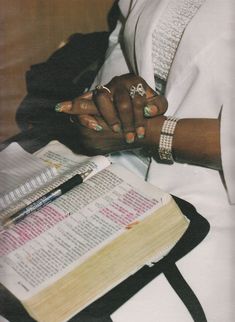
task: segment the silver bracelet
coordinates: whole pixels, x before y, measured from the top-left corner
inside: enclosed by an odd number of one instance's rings
[[[162,128],[159,142],[158,151],[160,162],[168,164],[173,164],[174,162],[173,156],[172,153],[172,147],[173,137],[176,126],[178,119],[174,117],[169,116],[164,122]]]

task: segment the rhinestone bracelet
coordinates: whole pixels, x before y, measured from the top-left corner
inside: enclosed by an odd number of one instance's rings
[[[175,129],[178,119],[174,117],[170,116],[164,121],[162,128],[159,142],[158,151],[160,162],[168,164],[173,164],[174,162],[173,156],[172,153],[172,147],[173,137]]]

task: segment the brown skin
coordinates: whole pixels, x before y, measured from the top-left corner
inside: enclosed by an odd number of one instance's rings
[[[175,153],[175,160],[178,162],[182,162],[194,164],[218,170],[222,170],[221,154],[220,145],[220,123],[219,119],[211,119],[199,118],[197,119],[182,119],[179,121],[175,131],[173,146]]]
[[[115,133],[124,132],[126,141],[130,143],[134,142],[135,134],[138,137],[144,137],[145,133],[145,119],[143,113],[145,107],[148,106],[150,108],[149,113],[149,117],[164,114],[167,108],[167,100],[162,96],[157,96],[155,92],[148,85],[142,78],[133,74],[127,74],[115,77],[105,86],[110,90],[102,89],[88,92],[77,98],[73,101],[62,102],[59,111],[73,115],[77,115],[79,120],[80,124],[91,129],[100,130],[97,126],[100,122],[97,122],[97,116],[101,116]],[[129,90],[132,85],[136,86],[141,83],[143,85],[146,95],[137,95],[132,99],[129,94]]]
[[[218,170],[222,169],[221,165],[219,131],[219,120],[215,119],[182,119],[178,121],[173,141],[173,146],[174,158],[176,162],[193,164]],[[136,138],[134,144],[129,144],[125,142],[125,138],[123,132],[118,133],[114,133],[101,118],[97,120],[103,125],[103,130],[99,132],[94,131],[78,124],[80,129],[80,133],[83,143],[85,149],[89,155],[100,154],[105,154],[110,152],[126,150],[136,147],[144,147],[156,151],[156,147],[158,146],[161,128],[165,118],[163,115],[155,118],[148,119],[145,124],[146,130],[146,134],[144,139],[140,139]]]
[[[99,90],[93,94],[89,92],[77,98],[73,103],[69,102],[63,102],[61,111],[70,114],[75,115],[84,145],[88,154],[104,154],[110,152],[131,149],[135,147],[144,147],[154,151],[158,145],[162,126],[166,117],[162,115],[167,109],[167,103],[164,97],[160,96],[154,96],[154,91],[148,86],[144,80],[137,76],[130,74],[113,78],[106,86],[110,89],[111,95],[106,89]],[[176,162],[193,164],[218,170],[222,169],[221,163],[220,142],[220,123],[219,119],[205,119],[180,119],[177,124],[173,139],[173,148],[174,158]],[[132,84],[136,85],[141,82],[146,90],[146,96],[136,95],[134,100],[130,100],[129,89]],[[143,110],[146,105],[151,106],[151,118],[144,117]],[[96,124],[102,125],[102,130],[94,131]],[[114,125],[120,126],[121,131],[117,131]],[[144,136],[138,136],[139,133],[143,133],[144,127]],[[127,139],[131,137],[131,142]]]

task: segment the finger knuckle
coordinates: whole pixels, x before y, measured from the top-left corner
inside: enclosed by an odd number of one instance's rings
[[[129,112],[131,107],[130,108],[130,104],[127,102],[123,101],[119,101],[119,103],[117,103],[119,107],[119,112],[125,114]]]
[[[134,107],[138,109],[142,109],[144,104],[144,102],[141,96],[136,96],[134,100]]]

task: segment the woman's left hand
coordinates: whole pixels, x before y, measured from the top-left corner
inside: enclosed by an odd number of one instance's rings
[[[97,120],[102,127],[102,131],[97,132],[93,130],[83,126],[79,123],[77,123],[77,129],[79,133],[79,140],[84,153],[88,155],[106,154],[113,152],[122,151],[135,148],[145,148],[150,149],[153,145],[155,146],[160,134],[161,129],[163,123],[165,119],[165,116],[161,116],[154,118],[150,118],[145,120],[144,125],[146,129],[146,134],[144,138],[139,140],[138,136],[135,141],[131,145],[125,141],[125,134],[122,132],[113,132],[112,130],[100,116],[96,116]]]
[[[80,124],[82,122],[78,122],[75,120],[77,128],[76,129],[79,134],[79,141],[81,145],[83,152],[87,155],[107,154],[108,153],[122,151],[130,149],[130,144],[126,143],[125,138],[122,132],[114,132],[106,123],[101,116],[96,116],[96,120],[101,128],[102,126],[102,131],[96,131]],[[136,140],[131,147],[137,147],[141,146],[140,142]],[[84,116],[88,123],[89,116]]]

